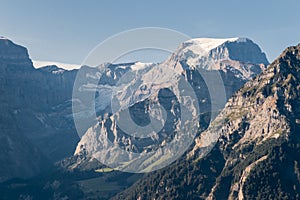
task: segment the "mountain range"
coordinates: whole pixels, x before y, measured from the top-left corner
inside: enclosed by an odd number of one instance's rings
[[[257,44],[246,38],[215,39],[207,38],[197,38],[184,42],[164,61],[158,64],[134,62],[117,64],[105,63],[98,66],[83,66],[79,69],[67,70],[51,65],[35,69],[26,49],[5,38],[0,38],[0,128],[1,132],[0,165],[0,190],[4,199],[20,198],[75,199],[96,199],[102,197],[120,199],[300,199],[299,138],[299,86],[300,46],[288,47],[271,65]],[[128,113],[134,122],[144,127],[150,124],[154,111],[158,111],[154,105],[162,106],[166,112],[156,112],[155,119],[158,125],[163,127],[155,137],[139,137],[139,129],[133,129],[134,136],[129,136],[124,128],[117,124]],[[181,154],[174,154],[172,160],[155,151],[174,139],[174,134],[181,132],[193,136],[189,146],[182,150]],[[183,82],[188,82],[198,102],[190,104],[181,91]],[[215,77],[220,77],[223,84],[224,98],[216,99],[211,96],[211,89],[219,89]],[[202,111],[197,115],[193,115],[184,122],[180,113],[182,109]],[[156,171],[137,176],[112,169],[115,162],[120,169],[129,172],[141,172]],[[116,145],[108,149],[99,148],[108,141]],[[111,190],[100,189],[106,184],[117,185]],[[116,146],[129,154],[117,153],[110,157],[115,152]],[[132,155],[141,155],[146,152],[154,152],[146,157],[132,157]],[[177,124],[188,123],[188,128],[181,130]],[[116,105],[110,103],[112,97],[116,99]],[[130,89],[134,91],[131,96],[126,95]],[[25,178],[21,182],[10,178]],[[94,181],[93,189],[86,186]],[[94,102],[82,97],[92,97]],[[38,193],[32,188],[41,188]],[[119,90],[118,96],[113,92]],[[101,169],[102,173],[94,172]]]
[[[75,88],[81,88],[75,98],[80,99],[83,95],[85,99],[88,92],[94,93],[89,89],[92,87],[96,88],[100,99],[95,102],[102,102],[96,108],[100,119],[92,124],[88,124],[83,129],[87,129],[76,148],[75,155],[86,154],[93,162],[95,158],[105,164],[130,172],[141,172],[150,171],[162,167],[163,163],[167,163],[180,156],[178,147],[170,156],[155,150],[162,147],[173,137],[171,133],[177,133],[184,132],[185,136],[192,135],[184,140],[192,143],[194,139],[193,133],[199,128],[197,123],[200,119],[200,128],[204,130],[212,119],[223,107],[229,97],[246,82],[263,70],[268,64],[265,54],[261,52],[260,48],[249,39],[236,38],[228,39],[190,39],[180,45],[176,51],[166,60],[162,63],[136,67],[137,64],[127,65],[109,65],[98,82],[91,82],[84,83],[86,91],[75,83]],[[180,114],[185,109],[189,112],[199,109],[199,113],[189,116],[188,120],[181,121]],[[188,82],[195,94],[198,102],[194,104],[186,100],[192,97],[187,86],[184,86],[184,82]],[[146,128],[142,129],[131,125],[126,129],[130,123],[127,116],[127,111],[135,122]],[[212,89],[224,94],[224,99],[211,97],[210,90]],[[157,132],[157,136],[145,137],[138,137],[142,131]],[[113,112],[109,100],[116,97],[117,111]],[[166,114],[166,119],[160,110],[154,107],[159,106],[164,107]],[[219,88],[217,76],[224,85],[223,90]],[[176,146],[180,146],[183,139],[177,139]],[[104,149],[100,148],[111,142],[111,146]],[[155,118],[151,120],[144,116],[153,116],[153,112]],[[125,149],[128,153],[116,150],[118,148]],[[117,96],[113,96],[114,90],[118,90]],[[93,107],[87,105],[91,102],[85,102],[85,107]],[[186,129],[178,124],[186,124]],[[156,125],[152,125],[150,121],[155,121]],[[82,123],[83,118],[76,120]],[[182,94],[181,90],[185,90],[186,94]],[[94,121],[91,116],[88,121]],[[90,113],[86,110],[79,112]],[[203,47],[197,43],[207,45]],[[157,127],[164,127],[160,131]],[[148,131],[146,125],[150,127]],[[75,162],[72,167],[76,166]]]

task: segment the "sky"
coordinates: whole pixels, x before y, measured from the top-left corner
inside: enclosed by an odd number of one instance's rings
[[[258,44],[267,55],[270,62],[274,59],[288,46],[300,43],[300,0],[273,1],[253,0],[252,1],[236,0],[193,1],[189,0],[182,1],[172,0],[151,0],[146,1],[138,0],[117,1],[113,0],[54,0],[50,1],[28,0],[24,1],[10,0],[0,0],[0,36],[4,36],[28,48],[30,56],[33,60],[54,61],[68,63],[81,64],[85,58],[93,48],[111,36],[130,29],[146,27],[159,27],[171,29],[181,32],[193,38],[202,37],[227,38],[238,37],[248,37]]]

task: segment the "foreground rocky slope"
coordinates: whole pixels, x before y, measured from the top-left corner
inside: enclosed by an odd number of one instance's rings
[[[147,175],[132,187],[120,195],[116,199],[216,199],[300,199],[300,189],[300,139],[299,135],[300,127],[300,112],[299,108],[300,102],[300,45],[288,48],[261,74],[241,88],[228,102],[223,110],[214,121],[209,128],[196,139],[196,143],[192,151],[185,157],[170,166],[156,172]],[[198,159],[200,155],[208,153],[203,159]]]

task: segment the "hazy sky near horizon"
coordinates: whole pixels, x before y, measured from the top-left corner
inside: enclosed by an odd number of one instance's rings
[[[215,37],[219,38],[236,37],[248,37],[257,43],[268,56],[269,62],[274,59],[288,46],[300,43],[300,1],[296,0],[276,1],[264,1],[260,0],[246,1],[236,0],[220,1],[194,1],[190,0],[182,1],[164,1],[158,0],[144,1],[138,0],[119,1],[113,0],[109,1],[85,0],[59,0],[47,1],[29,0],[25,1],[9,0],[2,0],[0,5],[0,36],[4,36],[28,48],[31,58],[35,60],[44,60],[80,64],[91,50],[98,44],[114,34],[131,29],[146,27],[159,27],[173,29],[193,37]]]

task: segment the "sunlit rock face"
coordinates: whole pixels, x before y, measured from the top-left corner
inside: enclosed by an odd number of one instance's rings
[[[265,69],[268,62],[265,55],[257,45],[248,39],[235,38],[227,39],[211,39],[201,38],[187,41],[180,45],[178,49],[164,62],[157,64],[145,64],[141,67],[132,67],[136,64],[125,67],[108,64],[103,72],[98,74],[97,82],[81,84],[80,88],[85,88],[86,93],[90,88],[97,88],[96,97],[96,109],[98,113],[98,121],[90,118],[89,122],[94,122],[82,127],[82,131],[87,130],[76,148],[75,155],[79,155],[81,151],[87,152],[91,157],[98,158],[112,165],[116,162],[123,162],[127,164],[129,160],[138,160],[134,153],[140,153],[154,151],[162,147],[172,139],[172,135],[181,131],[179,124],[183,124],[180,114],[180,106],[185,106],[189,110],[199,110],[201,114],[192,116],[189,122],[191,127],[196,127],[204,130],[217,113],[223,108],[227,99],[247,81],[251,79]],[[157,135],[151,135],[147,138],[131,137],[118,123],[126,109],[129,109],[130,116],[135,123],[141,126],[146,126],[150,124],[150,118],[155,112],[155,117],[161,130],[153,130]],[[222,81],[225,95],[223,104],[212,101],[208,85],[213,85],[218,82],[212,78],[219,76]],[[195,94],[195,104],[190,104],[185,97],[181,98],[182,82],[187,82]],[[111,99],[115,91],[119,109],[115,112],[111,107],[111,102],[107,99]],[[153,163],[152,157],[148,157],[142,162],[137,162],[136,169],[149,163]],[[155,109],[153,105],[158,105],[165,109],[166,113]],[[154,154],[156,158],[164,157],[163,152]],[[117,148],[129,152],[128,154],[118,153]],[[193,129],[186,131],[186,135],[192,135]],[[78,109],[77,116],[81,113],[87,113],[82,110]],[[108,147],[110,142],[115,145],[110,148],[102,148]]]

